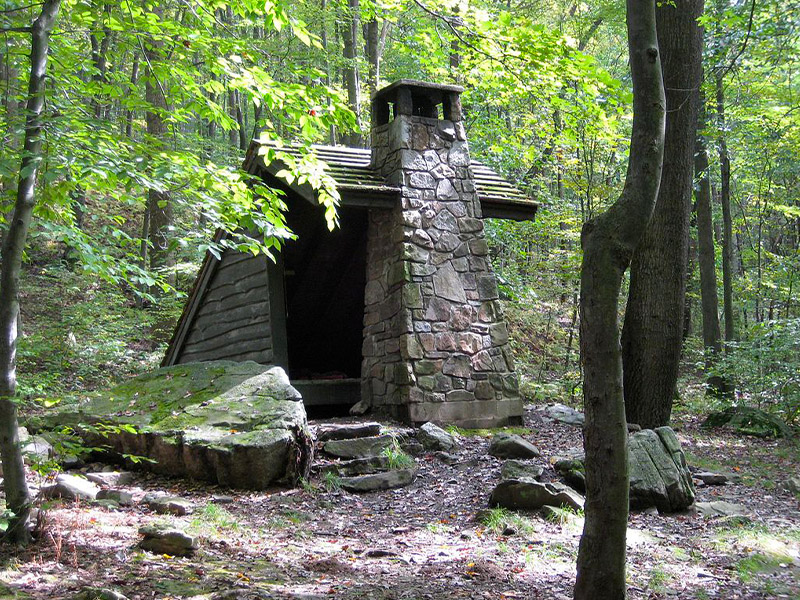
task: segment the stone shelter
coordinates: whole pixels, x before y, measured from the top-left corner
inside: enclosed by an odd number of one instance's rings
[[[207,255],[164,358],[163,365],[222,359],[281,365],[308,405],[353,404],[411,423],[434,421],[470,427],[498,426],[521,421],[522,409],[507,331],[498,299],[498,287],[488,259],[483,218],[533,219],[538,205],[489,168],[470,159],[458,87],[402,79],[376,92],[372,101],[371,149],[315,146],[314,151],[327,165],[340,193],[339,228],[329,233],[313,189],[278,179],[282,164],[265,164],[254,141],[246,155],[245,170],[286,193],[287,223],[298,239],[286,243],[275,260],[227,251],[219,258]]]

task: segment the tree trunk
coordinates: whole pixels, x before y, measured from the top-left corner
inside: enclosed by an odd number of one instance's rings
[[[725,124],[724,73],[720,70],[716,70],[715,80],[718,138],[718,151],[720,166],[720,200],[722,209],[723,221],[722,253],[723,289],[723,309],[725,329],[725,341],[731,341],[735,340],[735,328],[732,287],[733,253],[733,241],[730,190],[730,160],[726,142]]]
[[[344,136],[344,144],[352,146],[361,146],[363,142],[361,131],[361,120],[359,115],[360,99],[360,83],[359,79],[357,42],[360,25],[360,11],[359,0],[348,0],[349,13],[346,25],[342,30],[343,44],[343,52],[345,60],[344,75],[345,86],[347,90],[349,107],[356,114],[356,131]]]
[[[626,596],[625,547],[629,501],[627,430],[622,383],[622,362],[619,340],[618,303],[623,275],[651,216],[660,184],[664,145],[665,102],[656,31],[655,0],[627,0],[628,40],[634,100],[634,113],[627,176],[621,197],[604,213],[583,226],[582,239],[584,254],[581,272],[580,326],[582,359],[584,370],[584,405],[586,416],[584,431],[586,489],[585,522],[579,548],[574,596],[576,600],[618,600]]]
[[[379,49],[379,38],[380,26],[377,19],[374,15],[364,26],[365,52],[369,66],[368,82],[367,83],[370,96],[377,90],[380,73],[380,61],[381,57]]]
[[[151,269],[158,269],[171,266],[175,263],[169,243],[169,229],[173,221],[172,201],[169,193],[150,188],[147,199],[147,209],[149,222],[150,264]],[[167,131],[164,119],[167,108],[166,99],[154,68],[160,58],[161,43],[150,39],[146,46],[146,55],[148,66],[148,75],[146,83],[145,95],[148,108],[146,115],[147,132],[152,138],[163,141]],[[158,7],[153,11],[160,15],[160,11]]]
[[[721,350],[721,335],[718,311],[718,299],[712,217],[712,203],[709,170],[708,152],[705,139],[698,135],[695,158],[695,168],[697,183],[696,195],[697,207],[697,229],[703,329],[703,340],[705,351],[705,363],[707,368],[712,365],[714,355],[718,355]]]
[[[5,536],[10,540],[22,544],[30,540],[26,525],[30,510],[30,496],[25,477],[25,470],[18,435],[17,409],[14,397],[16,393],[16,344],[19,322],[19,281],[24,250],[35,203],[35,185],[40,158],[42,121],[41,115],[44,104],[44,92],[50,32],[58,15],[61,0],[45,0],[39,16],[32,24],[31,68],[25,116],[25,140],[14,213],[2,246],[2,265],[0,272],[0,452],[2,459],[7,509],[14,513]]]
[[[661,3],[657,9],[658,35],[667,105],[664,164],[659,194],[653,216],[632,260],[630,288],[622,335],[622,347],[625,403],[628,420],[645,428],[668,425],[676,386],[683,336],[694,155],[699,91],[702,75],[702,31],[697,22],[703,10],[703,0],[680,0],[676,3]]]
[[[140,62],[139,64],[139,53],[135,51],[131,72],[130,80],[131,94],[133,94],[137,87],[138,83]],[[125,134],[127,138],[132,139],[133,137],[133,109],[127,109],[125,113]]]

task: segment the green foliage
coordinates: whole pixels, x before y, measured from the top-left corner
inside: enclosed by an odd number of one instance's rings
[[[392,443],[383,449],[381,454],[387,459],[389,469],[405,469],[413,467],[415,463],[414,459],[403,450],[397,440],[395,438]]]
[[[322,478],[322,484],[325,490],[328,492],[340,491],[341,487],[342,479],[336,472],[332,471],[324,471]]]
[[[728,352],[716,363],[715,372],[735,384],[740,393],[736,399],[737,403],[767,411],[783,419],[788,424],[800,423],[800,319],[784,319],[755,324],[751,329],[747,339],[740,342],[730,343]],[[720,403],[726,403],[724,397]]]

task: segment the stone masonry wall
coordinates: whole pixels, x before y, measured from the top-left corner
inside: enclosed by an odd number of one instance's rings
[[[472,427],[500,425],[521,420],[522,410],[506,326],[503,321],[496,280],[491,271],[478,200],[469,166],[470,160],[462,122],[399,114],[392,122],[372,130],[373,163],[387,179],[387,183],[402,188],[401,205],[392,210],[373,209],[370,215],[362,377],[362,398],[370,401],[374,409],[411,422],[438,421]]]

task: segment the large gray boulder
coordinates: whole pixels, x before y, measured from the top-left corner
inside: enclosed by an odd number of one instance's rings
[[[162,474],[194,478],[237,488],[262,489],[277,483],[292,483],[307,475],[314,452],[301,395],[292,387],[285,372],[280,367],[269,367],[252,362],[215,361],[166,367],[132,379],[105,393],[99,393],[75,402],[63,402],[58,409],[27,423],[31,429],[44,430],[70,424],[90,446],[107,446],[111,454],[146,457],[153,461],[139,461],[136,465]],[[104,437],[97,434],[97,424],[103,424]]]
[[[662,513],[675,512],[685,510],[694,503],[695,495],[691,475],[679,442],[673,430],[668,427],[661,427],[654,430],[643,430],[634,434],[629,437],[630,485],[630,503],[632,509],[641,509],[655,506]]]

